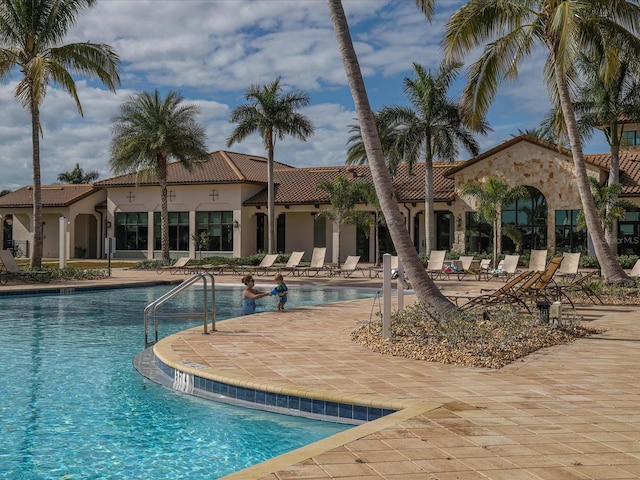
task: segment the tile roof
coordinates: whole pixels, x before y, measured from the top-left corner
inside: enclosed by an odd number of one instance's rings
[[[42,186],[42,205],[48,207],[66,207],[99,190],[93,184],[61,184],[59,185],[50,185]],[[0,197],[0,207],[11,207],[15,208],[24,207],[31,207],[33,204],[33,186],[26,186],[22,188]]]
[[[623,187],[623,195],[636,195],[640,194],[640,153],[636,152],[629,152],[627,153],[621,152],[619,156],[620,164],[619,163],[620,173],[620,182]],[[610,154],[592,154],[590,155],[585,155],[585,161],[600,167],[606,170],[610,169]]]
[[[349,177],[350,172],[354,173],[357,180],[372,184],[372,176],[368,165],[344,166],[277,169],[275,173],[275,200],[276,204],[298,205],[303,204],[329,204],[329,198],[325,191],[315,189],[317,184],[321,180],[333,181],[337,176],[342,175]],[[408,202],[424,201],[424,163],[418,163],[413,166],[411,173],[406,164],[400,164],[393,180],[394,185],[399,192],[401,201]],[[434,196],[436,201],[445,201],[454,199],[454,181],[443,176],[453,165],[449,162],[434,162]],[[244,202],[244,205],[267,205],[267,193],[265,189]]]
[[[226,151],[215,151],[210,154],[209,160],[193,164],[190,171],[186,170],[178,161],[169,163],[167,171],[167,181],[169,185],[185,184],[238,183],[267,183],[267,177],[266,158],[258,156]],[[104,187],[147,185],[157,185],[157,179],[143,174],[131,173],[95,182],[95,186]],[[288,165],[278,162],[274,162],[275,168],[293,168]]]

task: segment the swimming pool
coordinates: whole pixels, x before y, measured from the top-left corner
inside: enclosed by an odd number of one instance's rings
[[[0,479],[119,479],[140,478],[169,479],[214,479],[347,429],[348,425],[304,419],[221,404],[174,392],[147,380],[133,369],[132,359],[144,346],[142,315],[145,306],[172,288],[166,286],[140,289],[114,289],[59,295],[0,296],[0,390],[1,394],[0,409]],[[293,287],[289,305],[316,304],[374,295],[356,290],[298,290]],[[218,320],[238,315],[242,288],[235,288],[216,295]],[[182,329],[199,325],[200,321],[171,320],[161,323],[161,337]],[[182,296],[174,308],[184,309],[200,305],[198,291]],[[265,301],[260,308],[274,308]]]

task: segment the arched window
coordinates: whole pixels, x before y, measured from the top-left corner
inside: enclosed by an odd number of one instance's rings
[[[519,199],[504,208],[502,213],[503,235],[502,241],[503,251],[510,252],[547,248],[547,223],[548,209],[546,199],[542,193],[534,187],[526,186],[530,197],[526,199]]]

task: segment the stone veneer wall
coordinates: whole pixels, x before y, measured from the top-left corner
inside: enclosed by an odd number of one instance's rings
[[[555,210],[581,209],[580,197],[574,177],[573,159],[558,152],[523,141],[502,150],[467,167],[456,173],[454,177],[456,192],[464,185],[471,181],[483,182],[488,176],[495,176],[506,180],[511,187],[518,185],[535,187],[546,197],[548,209],[547,226],[547,248],[552,252],[555,248]],[[476,210],[476,203],[473,199],[458,197],[454,204],[454,213],[456,218],[460,215],[462,219],[461,226],[456,226],[452,250],[461,253],[465,251],[465,212]],[[599,170],[588,166],[588,174],[599,175]]]

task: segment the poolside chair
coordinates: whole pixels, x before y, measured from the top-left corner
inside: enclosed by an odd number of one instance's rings
[[[48,270],[20,270],[20,269],[13,256],[11,250],[7,249],[8,250],[0,250],[0,258],[4,266],[4,271],[0,272],[0,282],[4,284],[8,281],[15,278],[23,281],[44,282],[49,282],[51,277],[51,272]]]
[[[530,258],[528,270],[537,272],[541,272],[546,269],[547,259],[547,252],[548,254],[547,248],[543,250],[532,250],[530,254]]]
[[[187,273],[187,269],[184,268],[188,263],[191,259],[191,257],[181,257],[175,261],[172,265],[162,265],[158,267],[157,272],[159,274],[163,273],[164,271],[168,271],[172,274]]]
[[[452,260],[449,266],[444,267],[443,271],[443,275],[446,275],[448,281],[450,279],[451,275],[455,275],[460,282],[467,274],[475,275],[475,272],[471,271],[471,267],[473,260],[473,256],[461,256],[456,260]]]
[[[502,277],[506,281],[516,274],[519,259],[520,255],[506,255],[503,261],[499,263],[498,268],[494,270],[490,270],[488,273],[488,277]]]
[[[484,279],[488,281],[489,279],[489,272],[491,269],[491,259],[485,258],[487,259],[481,259],[479,265],[478,269],[475,273],[478,280]]]
[[[558,272],[557,276],[561,278],[567,278],[573,281],[579,274],[578,270],[581,253],[574,253],[564,252],[563,254],[564,260],[560,269]]]
[[[439,278],[443,273],[444,262],[446,254],[446,250],[432,250],[429,257],[428,263],[426,269],[427,273],[434,279]]]
[[[315,247],[312,254],[312,258],[309,266],[296,267],[294,270],[299,275],[303,275],[310,276],[313,272],[313,276],[317,276],[321,271],[328,271],[328,268],[323,264],[325,263],[326,249],[325,247]]]
[[[369,268],[369,278],[374,278],[379,277],[379,276],[383,271],[383,267],[381,266],[373,266]],[[393,271],[397,271],[398,267],[398,257],[399,256],[395,255],[391,257],[391,270]]]
[[[331,270],[331,274],[334,276],[343,276],[348,277],[356,271],[360,271],[364,278],[364,270],[358,266],[361,256],[348,256],[345,260],[341,268],[336,268]]]
[[[574,302],[570,295],[570,292],[575,291],[580,291],[594,304],[598,303],[601,304],[605,304],[601,298],[591,287],[588,283],[588,281],[593,279],[598,273],[598,271],[594,270],[585,275],[579,277],[569,284],[557,284],[552,287],[556,298],[560,300],[563,296],[570,303],[572,308],[574,308]]]
[[[455,295],[448,297],[457,303],[458,299],[462,298],[470,300],[460,307],[463,311],[479,307],[484,307],[500,303],[503,304],[516,304],[521,306],[528,311],[531,311],[524,301],[519,297],[515,295],[515,289],[517,285],[531,277],[536,272],[526,271],[519,274],[512,276],[512,278],[499,288],[490,293],[482,294],[469,298],[468,296],[457,296]]]
[[[252,274],[259,275],[265,275],[273,265],[278,258],[278,254],[266,254],[258,265],[234,265],[233,268],[235,274],[242,275]]]
[[[564,260],[564,257],[553,257],[549,262],[543,272],[537,272],[539,275],[536,282],[528,287],[527,289],[521,289],[518,293],[519,297],[524,301],[536,301],[540,299],[543,299],[551,302],[555,296],[553,290],[555,284],[554,277],[559,270]]]
[[[283,275],[287,275],[289,273],[293,273],[295,269],[299,266],[300,262],[301,262],[305,252],[303,251],[293,251],[290,256],[287,262],[284,266],[274,267],[277,271]]]

